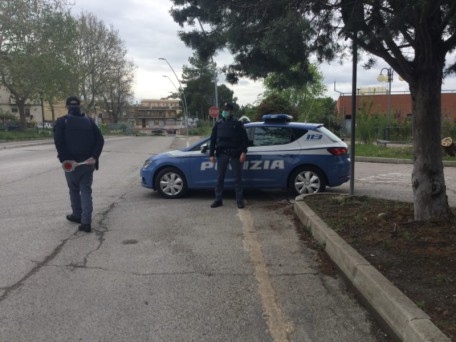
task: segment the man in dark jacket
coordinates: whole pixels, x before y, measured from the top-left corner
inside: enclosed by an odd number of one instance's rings
[[[54,129],[54,140],[58,155],[56,156],[62,164],[65,161],[86,162],[86,164],[80,165],[70,172],[65,172],[71,202],[72,214],[65,216],[70,222],[80,223],[78,230],[91,233],[91,224],[93,207],[92,198],[93,171],[98,168],[98,161],[102,151],[104,143],[104,139],[99,128],[93,120],[81,113],[80,106],[80,100],[74,96],[69,96],[66,101],[66,106],[68,110],[68,114],[58,119],[55,124]]]
[[[230,164],[235,177],[235,182],[234,186],[236,195],[237,208],[244,208],[243,190],[242,183],[242,167],[243,163],[246,159],[246,155],[248,146],[248,138],[242,122],[236,120],[233,116],[234,106],[229,103],[225,103],[221,115],[221,119],[217,121],[212,130],[210,141],[210,158],[211,162],[215,162],[215,155],[217,158],[217,182],[215,190],[215,199],[210,208],[215,208],[223,205],[223,195],[225,175],[229,164]]]

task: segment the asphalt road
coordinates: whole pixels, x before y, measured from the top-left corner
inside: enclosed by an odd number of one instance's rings
[[[411,179],[413,168],[413,164],[393,164],[373,162],[355,162],[355,172],[354,195],[363,195],[408,202],[413,202],[413,193]],[[444,167],[446,190],[450,206],[456,207],[456,167],[452,166]],[[328,189],[328,191],[335,192],[350,193],[350,183],[345,183],[342,186]]]
[[[185,140],[171,137],[121,137],[107,140],[94,181],[94,234],[77,233],[77,226],[65,220],[65,216],[69,211],[69,201],[63,173],[57,160],[53,145],[39,145],[0,150],[0,329],[0,341],[323,341],[384,341],[388,340],[378,329],[367,312],[360,306],[341,280],[321,273],[313,250],[308,249],[300,239],[291,211],[290,196],[283,192],[250,192],[246,194],[246,210],[236,208],[233,194],[227,193],[223,208],[209,209],[213,192],[194,192],[182,200],[166,200],[139,185],[139,169],[146,157],[164,150],[185,145]],[[373,167],[377,174],[372,180],[373,171],[363,173],[360,163],[359,175],[368,192],[386,174],[397,173],[406,174],[408,169],[397,166]],[[394,183],[407,177],[400,176],[379,186],[388,193],[387,187],[407,190],[407,186]],[[348,184],[336,190],[347,193]]]

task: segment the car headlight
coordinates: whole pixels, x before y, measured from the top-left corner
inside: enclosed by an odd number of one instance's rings
[[[146,168],[151,164],[152,160],[151,158],[149,159],[147,159],[144,163],[142,168],[144,168],[142,169]]]

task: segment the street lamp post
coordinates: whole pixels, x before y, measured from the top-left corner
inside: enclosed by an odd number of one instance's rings
[[[178,89],[170,77],[166,75],[163,75],[163,77],[167,78],[172,84],[174,87],[177,93],[178,93],[183,97],[181,98],[185,99],[185,94],[180,90],[182,89]],[[186,113],[187,112],[186,107],[186,102],[187,101],[183,100],[184,106],[184,116],[186,116],[185,112]],[[187,118],[187,123],[186,127],[187,133],[187,140],[188,138],[188,120]]]
[[[383,82],[388,82],[388,102],[387,123],[387,128],[385,134],[385,140],[389,140],[390,138],[390,133],[391,111],[391,84],[393,80],[393,72],[394,72],[392,68],[382,68],[379,75],[378,74],[377,80]],[[386,75],[382,75],[384,70],[386,70]]]
[[[217,108],[219,106],[218,99],[218,81],[217,72],[217,68],[216,64],[212,58],[212,62],[214,66],[214,100],[214,104]]]
[[[188,111],[186,98],[180,81],[178,77],[170,63],[169,63],[167,59],[160,57],[159,60],[162,60],[166,62],[172,71],[179,85],[179,89],[183,99],[184,109],[184,114],[186,125],[185,123],[186,131],[187,143],[187,147],[189,146],[188,131]],[[176,89],[177,91],[177,87],[174,84],[169,77],[165,76],[166,77],[172,82]]]

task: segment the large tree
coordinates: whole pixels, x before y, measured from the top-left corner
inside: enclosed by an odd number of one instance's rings
[[[317,104],[319,103],[318,98],[324,95],[326,88],[323,83],[323,76],[315,65],[310,65],[309,72],[311,81],[301,85],[290,84],[282,74],[276,73],[272,73],[264,79],[264,84],[266,89],[263,95],[266,99],[271,95],[275,95],[287,101],[292,107],[296,117],[299,121],[310,122],[318,121],[323,116],[321,110],[323,109]]]
[[[105,24],[94,15],[89,13],[84,13],[78,18],[77,29],[77,34],[74,41],[74,48],[76,52],[77,75],[74,80],[78,85],[78,92],[81,97],[83,108],[88,112],[93,111],[97,105],[104,105],[107,101],[109,106],[105,110],[113,110],[114,118],[115,122],[119,113],[119,103],[113,103],[109,104],[110,101],[121,101],[120,107],[124,107],[130,98],[132,84],[133,80],[132,73],[134,69],[134,65],[126,59],[127,51],[123,42],[120,38],[118,32],[111,27],[107,28]]]
[[[271,72],[282,73],[290,83],[305,83],[309,78],[309,56],[316,55],[319,61],[335,59],[348,43],[344,38],[348,38],[363,50],[386,61],[409,85],[413,103],[414,145],[414,166],[412,174],[412,183],[414,198],[415,220],[440,219],[454,219],[447,200],[440,142],[441,102],[441,89],[443,77],[456,70],[456,59],[449,55],[456,47],[456,2],[452,0],[317,0],[300,1],[279,0],[172,0],[175,5],[171,11],[174,18],[180,25],[193,24],[198,21],[205,25],[204,35],[199,28],[183,31],[179,34],[185,43],[198,50],[199,54],[207,57],[226,47],[234,54],[234,63],[226,68],[233,81],[240,76],[259,78],[265,77]]]
[[[75,81],[77,73],[74,47],[72,43],[76,34],[76,20],[67,12],[65,13],[53,13],[48,16],[43,26],[43,41],[38,52],[40,60],[39,75],[39,81],[37,85],[37,89],[40,100],[45,100],[51,109],[52,121],[56,120],[55,109],[56,105],[66,98],[70,94],[77,94],[77,83]]]
[[[204,59],[193,56],[189,60],[190,65],[183,68],[183,76],[184,92],[186,97],[189,113],[196,117],[204,119],[208,117],[209,106],[215,105],[215,89],[214,70],[217,68],[215,64]],[[223,101],[228,102],[233,102],[234,98],[233,99],[234,92],[224,85],[217,85],[217,91],[219,102]]]
[[[46,66],[55,63],[55,55],[49,54],[50,46],[55,42],[60,30],[51,35],[49,29],[52,23],[65,15],[63,1],[57,0],[11,0],[0,2],[0,70],[1,82],[10,92],[18,107],[21,125],[22,129],[26,127],[26,102],[40,97],[44,89],[43,85]]]
[[[124,115],[127,111],[128,107],[133,101],[132,82],[133,84],[135,64],[132,62],[125,60],[124,63],[120,63],[117,69],[111,70],[108,74],[109,77],[103,89],[102,95],[103,99],[103,106],[110,112],[110,122],[117,123],[123,114]]]

